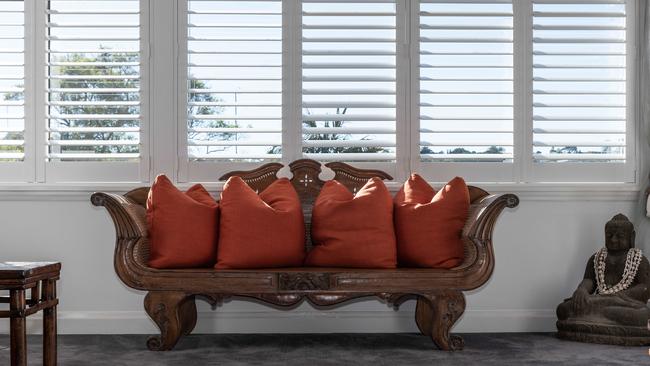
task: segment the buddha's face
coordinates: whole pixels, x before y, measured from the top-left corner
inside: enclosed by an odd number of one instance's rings
[[[605,230],[606,242],[606,246],[608,250],[615,251],[625,250],[629,249],[633,246],[634,240],[634,231],[629,229],[626,225],[607,225]]]

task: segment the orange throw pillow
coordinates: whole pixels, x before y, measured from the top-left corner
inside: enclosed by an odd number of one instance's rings
[[[381,179],[372,177],[355,196],[342,184],[333,180],[326,182],[313,206],[311,233],[314,246],[307,256],[306,266],[365,268],[396,268],[396,245],[393,224],[393,207],[391,195]]]
[[[216,269],[235,269],[301,266],[305,256],[305,228],[301,205],[298,195],[290,181],[286,178],[278,179],[258,195],[239,177],[234,176],[227,181],[222,191],[220,205],[220,232]]]
[[[413,174],[395,197],[395,229],[397,240],[398,259],[400,266],[413,267],[451,268],[460,264],[464,258],[463,244],[461,238],[461,233],[468,215],[470,202],[468,189],[464,180],[460,177],[456,177],[437,193],[424,179],[417,174]]]
[[[184,193],[177,189],[165,175],[159,175],[155,180],[149,192],[146,213],[150,244],[150,251],[149,266],[157,269],[175,268],[211,267],[214,263],[216,254],[218,231],[218,204],[205,189],[202,185],[198,184],[191,187],[188,191]]]

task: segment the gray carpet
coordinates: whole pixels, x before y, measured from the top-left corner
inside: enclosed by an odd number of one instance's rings
[[[192,335],[181,340],[173,352],[151,352],[145,349],[146,336],[136,335],[68,335],[59,337],[59,364],[65,366],[91,366],[208,365],[356,365],[486,365],[590,365],[650,365],[650,357],[646,347],[628,347],[608,346],[562,341],[547,333],[508,333],[504,334],[468,334],[464,336],[466,344],[465,351],[451,353],[434,350],[429,338],[414,334],[347,334],[273,335]],[[42,355],[39,336],[29,336],[29,365],[40,365]],[[9,338],[0,335],[0,365],[9,365]]]

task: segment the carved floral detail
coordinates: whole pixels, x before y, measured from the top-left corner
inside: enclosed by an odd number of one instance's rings
[[[304,273],[279,273],[278,288],[282,291],[309,291],[328,290],[330,286],[329,275],[328,273],[311,273],[308,272]]]

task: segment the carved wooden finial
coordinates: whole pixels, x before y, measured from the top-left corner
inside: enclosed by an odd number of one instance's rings
[[[300,159],[289,164],[290,170],[293,175],[291,181],[295,188],[303,204],[308,204],[314,201],[324,183],[319,177],[322,168],[319,162],[309,159]]]

